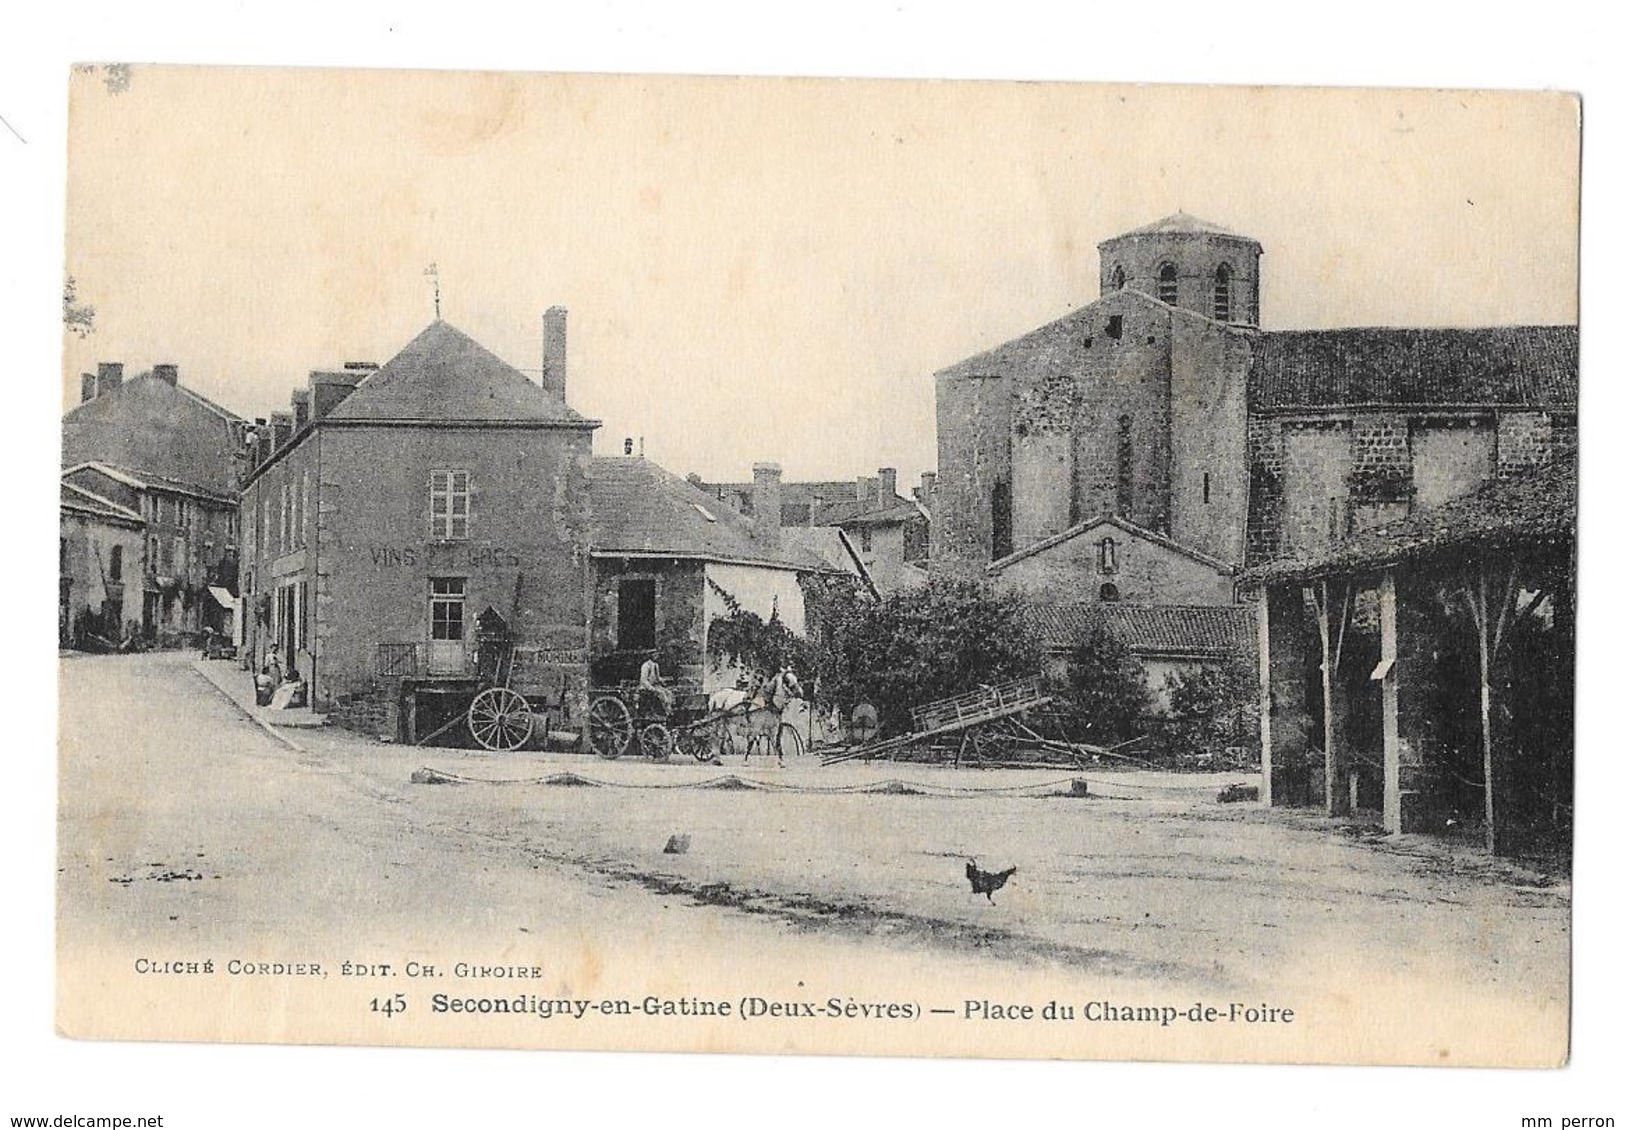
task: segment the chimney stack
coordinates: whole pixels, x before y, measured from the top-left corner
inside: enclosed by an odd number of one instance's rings
[[[172,387],[176,387],[178,383],[178,365],[171,363],[154,364],[153,375]]]
[[[293,418],[291,413],[273,413],[270,418],[270,423],[272,438],[271,453],[273,454],[288,445],[293,429]]]
[[[291,405],[293,420],[293,428],[296,433],[305,427],[310,421],[311,417],[310,413],[312,398],[311,390],[307,389],[294,389],[291,394]]]
[[[754,489],[752,498],[753,504],[752,508],[757,527],[770,547],[776,550],[780,543],[782,511],[782,498],[781,491],[782,469],[778,463],[763,463],[753,464]]]
[[[566,400],[566,335],[567,309],[561,306],[552,306],[543,315],[543,340],[542,385],[545,390],[555,393],[561,400]]]
[[[921,474],[920,485],[917,492],[917,497],[920,503],[928,511],[931,507],[937,475],[933,470]]]
[[[895,468],[883,468],[879,468],[879,491],[877,502],[879,506],[888,506],[896,496],[897,478],[897,472]]]
[[[97,391],[97,378],[95,374],[86,372],[81,374],[81,403],[87,402],[95,398]]]
[[[878,502],[879,480],[873,477],[858,477],[858,493],[860,505],[871,506]]]
[[[311,371],[308,384],[310,396],[309,412],[312,420],[324,419],[341,401],[345,399],[366,376],[370,375],[372,369],[359,367],[358,363],[345,362],[344,371]]]
[[[96,395],[101,396],[121,387],[123,378],[123,364],[119,362],[104,362],[98,364]]]
[[[256,469],[267,460],[270,454],[270,444],[269,431],[266,418],[255,418],[252,433],[252,464]]]

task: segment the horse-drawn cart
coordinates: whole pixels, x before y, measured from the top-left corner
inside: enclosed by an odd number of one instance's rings
[[[667,761],[674,753],[704,762],[715,760],[712,744],[715,722],[710,712],[708,695],[702,689],[685,687],[667,688],[673,693],[670,706],[658,695],[634,683],[589,688],[589,733],[593,748],[602,757],[614,759],[630,752],[657,761]]]

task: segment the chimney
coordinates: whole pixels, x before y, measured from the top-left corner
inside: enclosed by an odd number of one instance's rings
[[[81,374],[81,403],[87,402],[95,398],[97,391],[97,375],[88,372]]]
[[[543,340],[542,385],[545,390],[555,393],[561,400],[566,400],[566,333],[567,311],[564,306],[552,306],[543,315]]]
[[[298,432],[310,422],[311,391],[307,389],[293,389],[291,396],[291,405],[294,431]]]
[[[273,454],[287,446],[293,430],[293,419],[291,413],[273,413],[270,418],[272,441],[271,451]]]
[[[370,375],[371,369],[360,367],[360,363],[346,362],[343,371],[311,371],[309,378],[310,405],[309,410],[312,421],[325,418],[341,401],[345,399],[366,376]]]
[[[870,506],[878,501],[879,479],[872,477],[858,477],[858,497],[859,503],[865,506]]]
[[[889,505],[896,496],[897,478],[897,472],[895,468],[879,468],[879,492],[877,500],[878,504],[884,506]]]
[[[921,505],[928,511],[931,507],[937,475],[933,470],[921,474],[920,485],[917,492],[917,497]]]
[[[123,378],[123,364],[119,362],[104,362],[98,364],[96,395],[101,396],[117,389],[121,386]]]
[[[154,364],[153,375],[172,387],[176,387],[178,383],[178,365],[171,363]]]
[[[778,463],[755,463],[753,467],[754,488],[753,495],[753,508],[756,525],[768,545],[775,549],[779,548],[781,527],[781,490],[782,468]]]
[[[252,465],[256,468],[263,464],[269,456],[269,432],[265,418],[255,418],[251,435],[252,445]]]

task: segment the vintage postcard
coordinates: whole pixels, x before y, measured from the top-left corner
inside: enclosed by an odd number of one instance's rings
[[[1579,102],[1563,93],[1167,87],[83,65],[70,75],[60,479],[58,1029],[79,1039],[1556,1067],[1569,1057],[1578,340]]]

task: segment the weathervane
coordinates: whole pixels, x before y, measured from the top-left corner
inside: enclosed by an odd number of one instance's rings
[[[440,320],[440,290],[437,263],[431,262],[424,272],[424,276],[433,280],[433,286],[435,317],[436,321]]]

